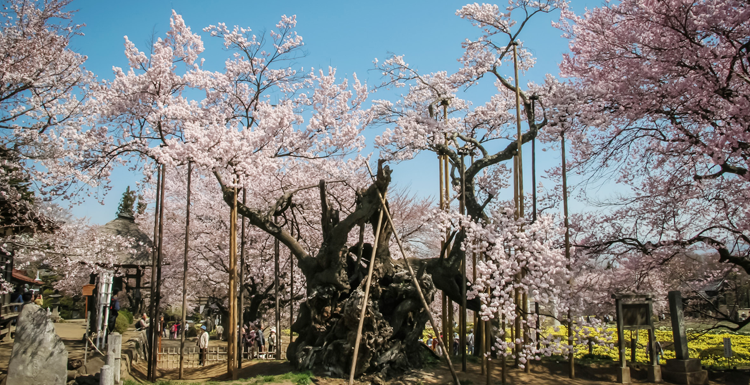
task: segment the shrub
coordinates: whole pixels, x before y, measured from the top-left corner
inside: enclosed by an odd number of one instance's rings
[[[122,309],[124,310],[119,310],[118,317],[119,319],[119,316],[125,316],[129,324],[134,324],[135,321],[134,316],[128,309]]]
[[[125,334],[123,333],[130,327],[131,323],[126,315],[124,315],[121,310],[117,317],[115,324],[115,331],[121,334]]]

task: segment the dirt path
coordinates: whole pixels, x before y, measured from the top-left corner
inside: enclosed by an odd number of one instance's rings
[[[567,375],[567,363],[563,362],[545,361],[532,363],[531,373],[525,373],[521,370],[513,369],[508,372],[508,384],[551,385],[587,385],[610,384],[615,382],[615,372],[612,366],[604,365],[590,367],[577,365],[577,379],[569,379]],[[409,384],[440,385],[452,383],[450,372],[444,364],[430,367],[406,373],[399,378],[391,380],[389,384]],[[65,345],[71,359],[83,359],[84,345],[81,340],[84,330],[84,323],[80,320],[71,320],[64,323],[55,324],[55,330]],[[292,371],[292,367],[287,361],[263,360],[244,361],[238,378],[250,378],[262,375],[278,375]],[[185,368],[185,378],[188,383],[228,380],[226,363],[222,363],[199,368]],[[711,373],[711,385],[726,384],[748,385],[750,376],[742,371],[723,373]],[[466,380],[475,385],[486,384],[486,376],[480,373],[479,363],[468,362],[467,365],[468,373],[460,373],[460,364],[455,365],[461,380]],[[0,342],[0,379],[7,373],[8,363],[12,349],[12,341]],[[134,380],[144,381],[146,377],[146,363],[142,361],[134,364],[131,374]],[[643,367],[631,369],[631,374],[635,383],[648,384],[645,380],[648,375]],[[343,379],[336,379],[317,376],[314,382],[319,385],[343,385],[348,382]],[[159,371],[159,379],[176,380],[179,372],[175,369]],[[499,384],[501,379],[501,371],[496,367],[492,374],[492,384]],[[164,339],[165,345],[179,345],[178,341]],[[212,346],[227,343],[213,340]],[[98,353],[89,352],[89,357],[99,357]],[[124,340],[128,340],[131,332],[126,332]],[[187,343],[194,344],[194,337]]]

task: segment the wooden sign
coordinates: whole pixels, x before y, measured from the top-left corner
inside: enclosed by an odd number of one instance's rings
[[[95,284],[87,284],[82,287],[82,295],[85,296],[89,296],[93,295],[93,292],[96,286]]]
[[[623,319],[623,327],[645,326],[650,326],[649,313],[649,307],[648,303],[622,303]]]

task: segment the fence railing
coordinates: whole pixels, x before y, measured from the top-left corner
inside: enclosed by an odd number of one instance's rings
[[[158,354],[158,363],[157,365],[159,369],[179,369],[180,353],[178,348],[160,348]],[[206,360],[205,365],[210,365],[218,363],[225,363],[227,360],[227,352],[226,347],[219,346],[217,347],[209,347],[206,354]],[[196,347],[185,347],[184,363],[184,367],[191,368],[200,366],[200,349]],[[250,360],[255,358],[260,359],[266,359],[270,360],[275,358],[275,351],[261,352],[251,350],[242,352],[243,360]]]

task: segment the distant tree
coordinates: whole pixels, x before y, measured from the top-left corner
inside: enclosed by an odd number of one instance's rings
[[[147,207],[147,203],[145,201],[144,203],[144,198],[142,194],[139,194],[136,206],[136,210],[139,215],[140,215],[144,214]]]
[[[117,216],[125,216],[134,217],[134,209],[136,201],[136,192],[130,189],[130,187],[128,186],[122,196],[120,203],[118,207]],[[138,208],[140,212],[142,202],[139,202]]]

